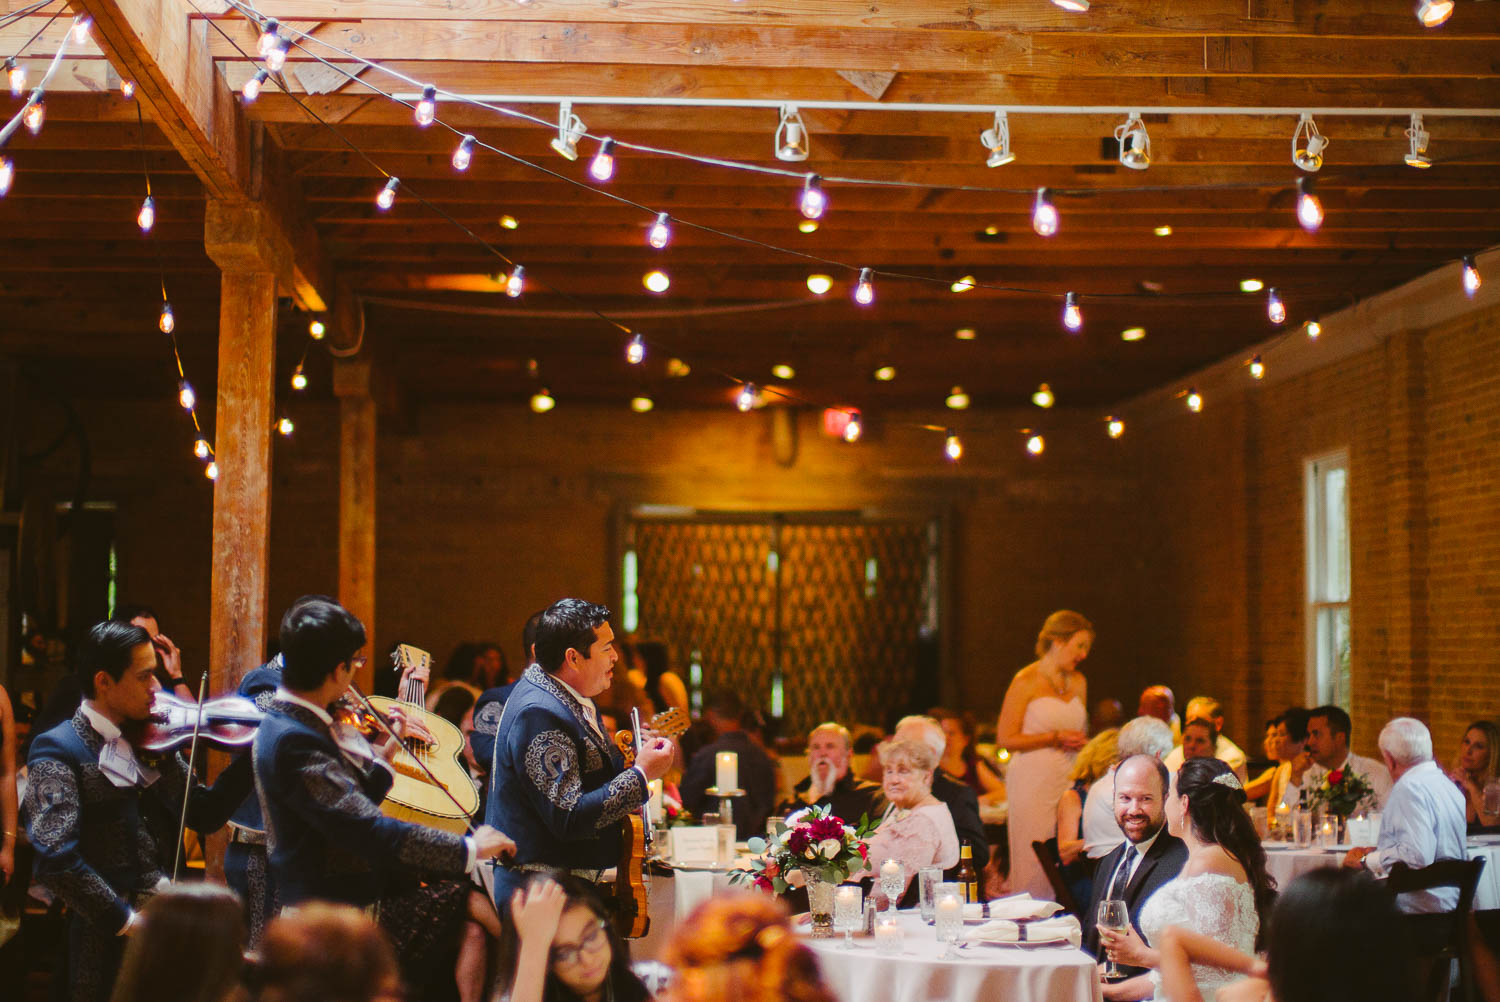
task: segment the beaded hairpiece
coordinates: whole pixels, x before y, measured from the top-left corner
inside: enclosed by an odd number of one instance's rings
[[[1230,787],[1236,790],[1243,790],[1243,786],[1235,774],[1231,772],[1225,772],[1217,775],[1213,778],[1212,782]]]

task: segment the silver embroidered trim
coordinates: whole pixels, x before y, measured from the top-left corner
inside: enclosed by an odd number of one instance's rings
[[[576,750],[570,737],[561,730],[550,730],[537,733],[527,746],[525,758],[526,773],[536,788],[544,794],[550,802],[565,810],[571,810],[578,802],[581,792],[581,778],[578,771]]]

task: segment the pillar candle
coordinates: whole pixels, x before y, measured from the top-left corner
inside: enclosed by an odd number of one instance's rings
[[[649,781],[650,798],[649,803],[649,815],[653,824],[660,824],[664,819],[664,811],[663,788],[662,779]]]
[[[719,752],[716,757],[716,787],[721,791],[734,790],[738,788],[738,757],[736,752]]]

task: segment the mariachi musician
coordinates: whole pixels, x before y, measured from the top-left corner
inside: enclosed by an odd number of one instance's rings
[[[404,976],[415,998],[429,997],[437,980],[451,977],[451,969],[434,962],[455,952],[465,917],[494,912],[465,878],[482,862],[514,851],[514,843],[497,829],[484,825],[467,837],[382,815],[380,804],[394,781],[388,758],[397,750],[394,738],[378,749],[344,727],[334,727],[328,708],[344,695],[364,659],[357,654],[367,641],[363,623],[329,597],[310,596],[289,607],[280,624],[282,679],[253,743],[254,770],[268,842],[272,878],[282,907],[318,898],[376,909],[377,919],[395,944]]]
[[[658,737],[644,743],[634,765],[627,768],[617,747],[605,733],[593,698],[608,689],[618,657],[607,607],[569,598],[556,602],[542,613],[536,631],[536,663],[528,667],[507,700],[497,732],[486,816],[488,823],[513,835],[517,845],[514,867],[495,872],[496,904],[504,915],[512,892],[526,879],[526,869],[561,868],[595,882],[620,859],[621,820],[641,808],[648,798],[648,781],[663,777],[674,761],[672,742]]]
[[[210,789],[194,781],[189,794],[187,762],[176,751],[155,757],[138,751],[131,741],[141,724],[149,720],[158,690],[156,651],[146,630],[128,623],[109,621],[94,626],[80,644],[76,660],[84,698],[75,714],[34,739],[28,759],[28,783],[23,811],[30,840],[37,853],[36,878],[68,905],[67,997],[75,1002],[107,1000],[123,953],[124,938],[135,927],[138,908],[167,881],[180,840],[179,815],[187,792],[187,825],[204,834],[218,829],[251,788],[249,757],[241,754]]]

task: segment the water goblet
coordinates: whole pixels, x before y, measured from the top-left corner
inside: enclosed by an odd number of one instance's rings
[[[836,889],[833,919],[834,932],[845,932],[845,947],[852,947],[852,933],[863,927],[863,892],[860,887],[853,885],[842,885]]]
[[[963,912],[964,898],[962,886],[955,882],[944,882],[939,884],[934,896],[935,926],[937,939],[947,944],[947,948],[941,958],[947,960],[957,959],[959,955],[954,948],[963,928]]]

